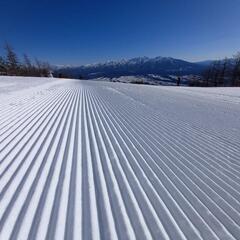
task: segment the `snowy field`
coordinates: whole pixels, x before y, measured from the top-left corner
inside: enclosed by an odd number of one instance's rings
[[[117,83],[55,79],[0,77],[0,240],[17,239],[25,240],[62,239],[120,239],[195,240],[199,239],[212,240],[220,239],[225,240],[240,239],[240,88],[201,88],[149,86]]]

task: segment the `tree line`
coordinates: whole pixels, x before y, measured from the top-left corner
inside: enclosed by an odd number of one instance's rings
[[[40,61],[40,60],[36,58],[32,61],[30,58],[27,54],[23,54],[23,56],[21,60],[20,59],[10,44],[6,43],[4,47],[4,51],[5,55],[4,56],[0,56],[0,75],[17,76],[28,76],[45,77],[49,77],[51,74],[51,68],[49,63],[44,61]]]
[[[215,87],[219,87],[230,86],[234,87],[236,86],[240,87],[240,52],[237,53],[237,54],[232,57],[234,58],[226,58],[222,60],[215,61],[202,73],[200,78],[191,79],[193,80],[188,84],[191,86]]]

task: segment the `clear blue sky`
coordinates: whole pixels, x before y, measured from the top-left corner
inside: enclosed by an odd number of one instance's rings
[[[27,53],[31,56],[36,56],[43,60],[48,60],[53,64],[74,64],[74,65],[141,56],[169,56],[194,61],[219,58],[231,55],[240,49],[240,0],[117,0],[65,0],[0,0],[0,42],[1,46],[6,41],[10,42],[19,53]]]

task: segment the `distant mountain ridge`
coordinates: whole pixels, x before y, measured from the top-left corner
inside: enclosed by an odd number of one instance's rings
[[[195,74],[199,74],[205,69],[208,64],[194,63],[179,59],[168,57],[157,57],[153,58],[145,57],[138,57],[127,60],[114,61],[110,61],[103,63],[83,65],[84,66],[74,67],[68,66],[59,68],[55,71],[55,75],[61,74],[76,78],[83,77],[81,78],[89,79],[103,77],[112,77],[129,76],[129,75],[133,76],[153,74],[166,75],[173,74],[178,75]]]

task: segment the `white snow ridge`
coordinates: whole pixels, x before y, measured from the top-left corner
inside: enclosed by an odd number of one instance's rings
[[[163,87],[104,82],[56,79],[9,77],[0,77],[0,240],[65,239],[122,239],[193,240],[197,239],[212,240],[222,239],[227,240],[240,239],[240,92],[238,88],[211,88]]]

